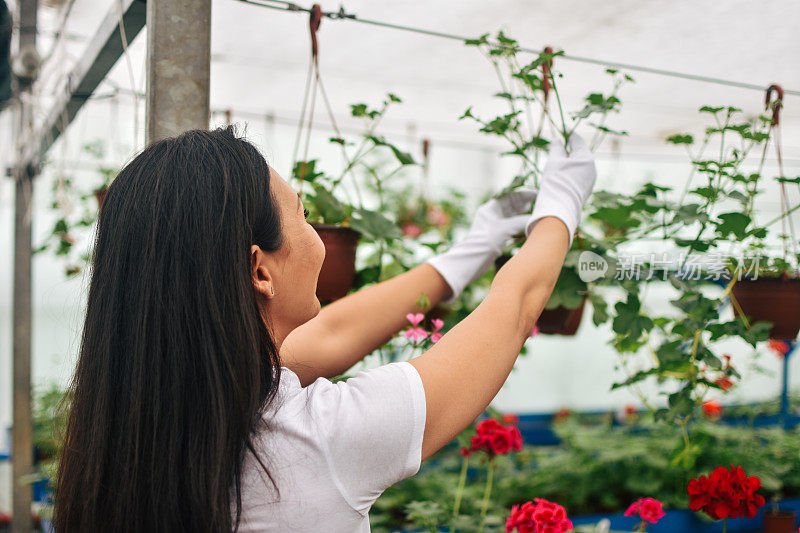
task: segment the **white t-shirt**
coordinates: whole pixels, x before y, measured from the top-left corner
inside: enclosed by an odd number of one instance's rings
[[[420,467],[422,440],[426,416],[425,394],[420,376],[409,362],[400,362],[361,372],[345,382],[332,383],[323,377],[303,389],[297,376],[287,368],[283,368],[278,393],[263,418],[264,426],[254,443],[281,495],[277,499],[273,486],[251,454],[246,454],[242,487],[242,510],[240,531],[353,533],[370,531],[368,513],[372,505],[386,488],[417,473]]]

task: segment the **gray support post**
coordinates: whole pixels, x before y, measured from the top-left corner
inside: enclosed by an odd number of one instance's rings
[[[33,455],[31,389],[31,338],[32,334],[31,275],[32,246],[31,241],[32,182],[33,176],[29,169],[24,169],[16,175],[15,193],[13,300],[13,404],[12,455],[13,513],[12,532],[17,533],[33,531],[31,516],[32,486],[24,479],[33,473]],[[19,119],[24,120],[25,112],[21,110]]]
[[[33,169],[28,165],[16,167],[14,174],[15,182],[15,197],[13,283],[13,365],[12,494],[12,533],[27,533],[33,530],[31,515],[32,488],[25,478],[33,473],[33,455],[31,389],[32,288],[31,278],[32,266],[32,189]],[[17,57],[24,63],[17,68],[17,74],[24,76],[15,78],[18,103],[18,123],[15,137],[16,159],[19,164],[25,145],[25,139],[32,126],[30,104],[22,93],[27,93],[38,69],[39,58],[36,52],[37,14],[37,0],[22,0],[19,4],[19,27]]]
[[[147,139],[148,144],[161,139],[179,134],[190,129],[207,129],[209,122],[210,39],[211,0],[149,0],[147,4],[147,52],[148,68],[146,105]]]

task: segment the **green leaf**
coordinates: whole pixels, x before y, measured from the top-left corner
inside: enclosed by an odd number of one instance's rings
[[[752,221],[750,217],[742,213],[734,212],[730,212],[719,215],[720,222],[716,222],[716,231],[721,238],[726,238],[732,234],[738,239],[741,240],[747,236],[747,228]]]
[[[468,46],[479,46],[484,44],[488,44],[489,33],[486,33],[477,38],[465,39],[464,44]]]
[[[505,34],[502,30],[498,31],[498,32],[496,37],[499,43],[503,45],[516,45],[518,41],[505,35]]]
[[[676,145],[681,144],[685,144],[689,145],[693,144],[694,140],[693,136],[689,134],[678,134],[670,136],[666,140],[666,142],[671,143]]]
[[[402,234],[396,224],[379,212],[359,208],[353,211],[353,217],[350,223],[351,227],[361,233],[366,239],[375,241],[401,238]]]
[[[497,117],[485,124],[480,130],[481,132],[503,136],[510,129],[516,127],[517,122],[515,117],[521,113],[521,111],[518,111]]]
[[[686,204],[679,207],[674,216],[672,222],[674,224],[688,225],[696,222],[703,223],[707,221],[709,217],[702,205],[694,203],[696,204]]]
[[[606,113],[610,111],[615,110],[620,103],[620,101],[616,96],[612,95],[606,97],[600,93],[590,93],[585,99],[587,103],[585,104],[584,108],[577,112],[573,113],[574,118],[586,118],[594,113]]]
[[[596,327],[608,321],[610,317],[608,310],[608,303],[605,298],[593,290],[588,293],[588,298],[592,306],[593,312],[593,322]]]
[[[675,238],[675,244],[680,247],[687,247],[695,251],[705,252],[711,247],[717,244],[697,239],[685,239]]]
[[[317,170],[316,168],[317,160],[310,160],[308,161],[300,161],[296,162],[292,170],[292,174],[295,179],[312,183],[319,177],[323,176],[323,172]]]
[[[55,223],[52,232],[56,234],[63,234],[68,232],[69,230],[68,224],[64,218],[59,218]]]
[[[560,272],[554,289],[545,307],[547,309],[554,309],[560,306],[570,309],[575,309],[579,307],[583,301],[585,292],[587,288],[586,283],[581,280],[575,268],[567,267],[563,267]]]
[[[629,293],[626,301],[619,302],[614,306],[617,314],[612,321],[612,328],[615,333],[627,337],[632,340],[637,340],[644,334],[652,329],[653,323],[649,317],[642,315],[640,311],[641,305],[637,295]]]
[[[333,194],[324,187],[317,183],[313,183],[314,196],[307,196],[306,200],[311,202],[326,224],[338,224],[342,222],[347,218],[348,214],[346,206],[339,201]]]
[[[369,266],[357,271],[353,284],[354,288],[359,288],[371,283],[375,283],[379,280],[381,272],[381,267],[376,265],[374,266]]]
[[[636,219],[631,216],[631,211],[630,206],[625,205],[621,205],[617,207],[600,207],[595,212],[590,214],[590,218],[598,221],[603,222],[612,228],[619,229],[624,229],[638,227],[642,222]]]
[[[357,104],[350,104],[352,117],[361,117],[373,119],[381,115],[381,112],[377,110],[370,110],[366,104],[361,103]]]
[[[469,106],[464,112],[457,120],[461,120],[465,118],[475,118],[473,114],[472,113],[472,106]]]
[[[385,140],[385,138],[373,135],[368,138],[377,146],[381,146],[388,147],[393,153],[395,157],[401,165],[412,165],[416,164],[414,158],[408,153],[401,150],[391,143]]]
[[[619,388],[625,387],[639,382],[650,376],[658,373],[660,369],[656,368],[652,368],[647,370],[637,372],[623,381],[615,383],[611,386],[610,390],[613,391]]]
[[[723,110],[725,108],[723,107],[702,106],[699,110],[699,112],[704,113],[716,114]]]

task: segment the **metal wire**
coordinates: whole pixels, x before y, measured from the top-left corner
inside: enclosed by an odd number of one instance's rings
[[[569,54],[563,54],[558,58],[572,61],[599,65],[607,67],[677,78],[706,83],[722,85],[765,92],[767,86],[733,80],[656,68],[614,61],[605,60]],[[361,18],[353,13],[348,13],[341,6],[339,11],[322,12],[323,17],[335,20],[349,20],[371,25],[453,40],[464,41],[472,38],[444,32]],[[310,12],[310,8],[305,8],[297,4],[283,0],[235,0],[239,2],[283,11],[302,12]],[[543,49],[538,49],[527,47],[519,47],[520,51],[536,54],[541,53]],[[784,95],[800,96],[800,91],[784,89]]]

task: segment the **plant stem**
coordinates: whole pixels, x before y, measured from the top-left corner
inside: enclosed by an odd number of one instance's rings
[[[453,511],[453,519],[457,518],[465,485],[469,459],[469,456],[464,456],[455,499]],[[455,529],[455,525],[451,523],[450,533],[454,533]]]
[[[567,128],[564,116],[563,109],[558,91],[556,85],[552,69],[548,72],[551,82],[551,87],[556,97],[560,115],[562,126],[562,132],[564,140],[565,151],[567,154],[569,153],[568,148],[569,135],[567,132]]]
[[[723,533],[726,533],[727,529],[727,517],[723,519]]]
[[[492,487],[494,467],[494,459],[490,459],[489,464],[487,476],[487,480],[485,489],[481,511],[481,531],[484,531],[486,515],[488,509],[489,503]]]

